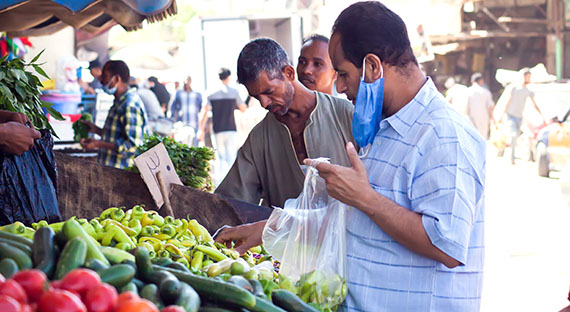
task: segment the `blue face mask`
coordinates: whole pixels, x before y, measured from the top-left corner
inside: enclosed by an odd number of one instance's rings
[[[356,142],[362,149],[372,143],[376,134],[379,130],[382,113],[384,90],[384,85],[383,70],[381,66],[381,77],[377,80],[371,83],[365,83],[365,65],[363,61],[363,71],[356,99],[352,123],[353,135]]]
[[[103,86],[102,88],[104,92],[110,95],[114,95],[116,93],[117,89],[118,86],[116,85],[112,88],[110,87],[111,83],[111,81],[110,80],[108,84]]]

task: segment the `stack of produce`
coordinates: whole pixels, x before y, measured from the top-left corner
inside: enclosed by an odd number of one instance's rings
[[[138,153],[142,154],[158,144],[163,143],[179,177],[184,185],[204,191],[209,192],[213,191],[213,182],[210,175],[211,171],[211,162],[214,158],[215,154],[213,150],[207,147],[189,147],[188,145],[180,143],[169,137],[163,137],[155,133],[149,136],[145,135],[143,144],[137,148]],[[136,166],[132,166],[128,170],[139,172]]]
[[[78,142],[82,139],[87,139],[89,136],[88,128],[84,123],[83,125],[82,121],[87,121],[92,122],[93,120],[92,115],[89,113],[85,113],[81,115],[80,119],[76,120],[72,125],[72,126],[74,133],[74,142]]]
[[[90,220],[72,218],[64,222],[52,224],[42,221],[32,225],[35,230],[18,223],[0,227],[0,273],[7,279],[21,270],[36,269],[44,273],[49,280],[62,281],[72,272],[96,271],[102,282],[113,286],[118,293],[132,292],[153,303],[156,309],[176,305],[187,311],[207,311],[213,307],[231,310],[240,307],[250,311],[333,311],[346,295],[346,285],[338,278],[332,280],[343,284],[342,293],[329,295],[326,284],[331,282],[331,277],[315,271],[305,276],[296,284],[278,272],[278,265],[259,245],[241,256],[234,250],[214,242],[207,230],[195,220],[164,218],[154,211],[147,211],[140,205],[128,210],[114,207],[107,209],[97,218]]]

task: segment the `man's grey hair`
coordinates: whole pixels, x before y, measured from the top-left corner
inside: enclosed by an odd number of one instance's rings
[[[248,83],[257,79],[262,72],[265,71],[269,79],[283,79],[282,69],[286,66],[291,64],[287,54],[283,48],[274,40],[267,38],[258,38],[248,43],[242,50],[238,58],[237,74],[239,83],[244,84]]]

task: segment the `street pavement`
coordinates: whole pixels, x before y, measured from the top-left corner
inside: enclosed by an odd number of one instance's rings
[[[536,163],[518,160],[516,164],[511,166],[508,149],[503,158],[496,157],[494,149],[489,145],[487,161],[485,235],[486,255],[481,312],[508,311],[557,311],[570,304],[567,298],[570,284],[570,245],[567,241],[570,237],[570,205],[562,193],[559,173],[551,174],[551,178],[538,177]]]

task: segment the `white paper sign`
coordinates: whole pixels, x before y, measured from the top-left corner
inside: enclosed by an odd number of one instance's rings
[[[141,175],[151,194],[156,204],[159,209],[165,203],[161,193],[159,182],[157,178],[157,173],[160,172],[166,185],[165,186],[167,190],[170,190],[171,184],[183,185],[179,177],[176,172],[173,164],[164,145],[160,143],[134,159],[135,164],[139,170]]]

